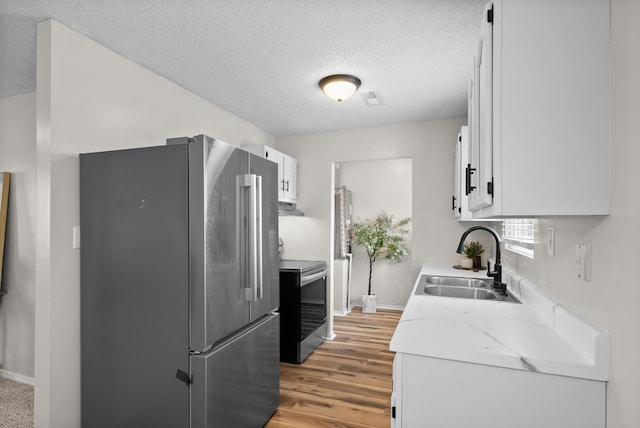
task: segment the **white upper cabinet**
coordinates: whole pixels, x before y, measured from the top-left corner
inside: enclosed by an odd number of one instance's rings
[[[468,202],[474,218],[518,216],[609,215],[610,199],[610,0],[557,0],[549,3],[532,0],[494,0],[485,7],[470,86],[469,103],[469,172],[472,189]]]
[[[268,146],[244,146],[243,149],[277,163],[278,167],[278,198],[279,202],[292,203],[296,203],[297,185],[296,181],[297,173],[297,160],[292,157],[274,149]]]
[[[282,191],[282,201],[292,203],[296,203],[297,187],[296,189],[297,181],[297,160],[290,156],[283,154],[283,160],[282,164],[283,174],[280,190]]]

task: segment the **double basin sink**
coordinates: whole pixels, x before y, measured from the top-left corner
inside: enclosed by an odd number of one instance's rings
[[[488,279],[460,277],[421,275],[415,294],[458,298],[487,300],[504,301],[516,303],[520,303],[516,298],[509,293],[504,294],[494,288],[494,284],[492,279]]]

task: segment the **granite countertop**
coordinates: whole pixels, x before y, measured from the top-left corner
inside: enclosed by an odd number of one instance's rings
[[[532,284],[512,272],[502,272],[508,288],[522,303],[444,297],[414,294],[420,275],[424,274],[486,278],[486,271],[474,272],[455,269],[450,267],[425,265],[420,272],[397,328],[390,343],[390,349],[395,352],[544,373],[604,381],[608,380],[609,352],[609,338],[608,334],[543,294]]]

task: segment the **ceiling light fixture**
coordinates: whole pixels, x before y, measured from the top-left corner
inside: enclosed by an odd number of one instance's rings
[[[320,80],[319,85],[328,97],[339,102],[349,99],[357,90],[360,86],[361,82],[357,77],[351,75],[340,74],[328,76]]]

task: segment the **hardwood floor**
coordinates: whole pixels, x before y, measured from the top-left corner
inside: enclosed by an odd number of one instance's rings
[[[392,365],[394,353],[388,350],[389,343],[402,312],[390,310],[379,310],[373,314],[362,314],[360,308],[354,308],[348,316],[334,318],[336,338],[332,341],[326,341],[301,365],[281,363],[280,406],[265,427],[270,428],[304,428],[343,427],[366,428],[390,426],[390,399],[392,388]]]

